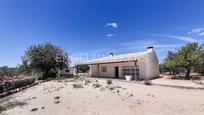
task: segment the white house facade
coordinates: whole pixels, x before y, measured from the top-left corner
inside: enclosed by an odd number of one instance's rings
[[[67,67],[69,68],[65,68],[60,71],[60,74],[63,75],[75,75],[75,68],[73,67]]]
[[[131,53],[119,55],[109,55],[109,56],[97,59],[86,61],[80,63],[77,65],[89,65],[90,67],[90,76],[97,77],[101,77],[120,78],[125,78],[125,75],[131,75],[133,79],[151,79],[159,76],[159,62],[155,52],[153,49],[153,47],[148,47],[147,50],[148,51],[142,52]]]

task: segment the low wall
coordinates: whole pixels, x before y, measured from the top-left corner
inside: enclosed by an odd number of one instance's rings
[[[26,78],[22,79],[12,80],[1,81],[0,84],[0,94],[1,94],[8,91],[19,88],[24,87],[28,85],[30,85],[34,83],[35,83],[36,79],[37,78],[31,77],[33,78]]]

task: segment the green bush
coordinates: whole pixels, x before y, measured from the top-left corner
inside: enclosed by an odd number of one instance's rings
[[[2,106],[0,106],[0,113],[6,110],[6,107]]]
[[[73,84],[73,88],[79,89],[77,88],[83,88],[83,85],[81,84],[75,84],[77,83]]]
[[[112,84],[112,80],[108,80],[105,82],[109,85]]]
[[[145,80],[144,83],[146,85],[152,85],[152,82],[149,80]]]

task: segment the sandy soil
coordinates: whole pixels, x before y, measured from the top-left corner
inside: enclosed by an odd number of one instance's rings
[[[6,98],[0,99],[1,102],[5,104],[12,100],[16,100],[20,102],[25,102],[28,104],[23,106],[19,106],[5,111],[1,114],[16,115],[136,115],[134,114],[141,115],[203,115],[204,111],[204,90],[182,89],[168,87],[156,86],[146,86],[146,85],[129,82],[124,82],[120,80],[113,80],[112,84],[108,85],[106,79],[99,79],[98,81],[92,77],[91,83],[86,83],[83,81],[74,82],[73,80],[55,81],[46,82],[10,96],[8,100]],[[73,88],[73,84],[83,84],[83,88]]]

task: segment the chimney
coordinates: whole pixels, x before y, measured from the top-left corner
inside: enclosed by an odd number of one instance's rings
[[[113,57],[114,54],[113,53],[109,53],[108,55],[109,57]]]
[[[153,52],[154,50],[153,51],[153,46],[149,46],[148,48],[147,46],[147,52]]]

